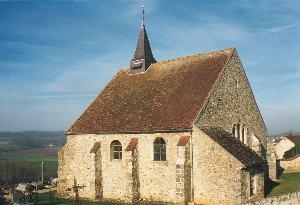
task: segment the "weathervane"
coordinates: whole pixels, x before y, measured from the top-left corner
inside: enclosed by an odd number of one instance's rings
[[[141,5],[142,9],[142,26],[144,26],[144,5]]]

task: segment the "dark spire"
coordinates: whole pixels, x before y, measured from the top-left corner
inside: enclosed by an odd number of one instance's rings
[[[131,60],[130,67],[132,69],[132,73],[136,73],[146,71],[147,69],[151,64],[156,62],[156,61],[153,56],[148,38],[146,31],[146,29],[144,23],[144,5],[142,8],[142,21],[140,33],[136,49],[133,59]]]

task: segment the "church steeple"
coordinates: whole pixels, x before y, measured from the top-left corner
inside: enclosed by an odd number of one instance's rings
[[[144,7],[142,7],[142,21],[140,33],[136,49],[135,53],[130,63],[131,72],[133,73],[137,73],[141,72],[146,71],[151,64],[156,62],[156,61],[153,56],[148,38],[146,30],[144,23]]]

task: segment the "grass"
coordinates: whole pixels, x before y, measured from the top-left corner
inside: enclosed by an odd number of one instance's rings
[[[295,172],[293,173],[283,173],[280,177],[277,184],[276,182],[274,185],[274,187],[269,194],[268,197],[277,196],[289,193],[295,192],[299,192],[300,190],[300,172]]]
[[[39,194],[38,196],[37,203],[34,204],[45,205],[51,204],[54,205],[74,205],[74,199],[68,199],[60,198],[56,196],[56,192],[51,192],[52,199],[51,201],[50,195],[49,191],[48,193]],[[80,200],[80,205],[124,205],[124,203],[108,202],[99,202],[83,200]],[[35,202],[35,197],[33,197],[33,198]]]
[[[1,154],[0,159],[0,161],[13,162],[23,161],[34,162],[50,161],[52,162],[57,161],[57,157],[53,156],[36,155],[30,154],[24,154],[20,155],[19,153],[10,153],[8,154]]]
[[[52,200],[50,198],[50,192],[41,194],[38,195],[37,203],[34,204],[43,205],[74,205],[75,203],[74,199],[66,199],[57,197],[55,192],[54,190],[51,194]],[[108,202],[102,201],[104,202],[96,201],[80,200],[80,205],[130,205],[126,203],[116,202]],[[143,201],[138,204],[145,205],[162,205],[167,203],[159,202],[147,201]],[[33,199],[35,198],[34,196]]]
[[[24,148],[24,146],[21,146],[10,142],[4,141],[0,141],[0,152],[6,152],[13,151],[19,149]],[[27,148],[26,146],[25,148]]]

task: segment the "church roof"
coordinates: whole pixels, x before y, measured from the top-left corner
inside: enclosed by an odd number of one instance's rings
[[[245,167],[249,167],[257,165],[264,164],[265,160],[249,147],[243,143],[233,135],[230,133],[219,127],[202,127],[201,130],[212,139],[216,142],[234,157],[242,163]]]
[[[191,129],[192,125],[200,111],[204,105],[212,89],[228,61],[236,49],[231,48],[225,50],[174,59],[151,64],[147,71],[136,74],[132,74],[129,68],[120,70],[73,125],[68,129],[67,134],[84,134],[107,133],[118,133],[147,132],[181,130]]]

